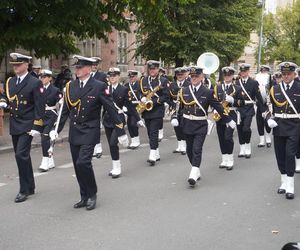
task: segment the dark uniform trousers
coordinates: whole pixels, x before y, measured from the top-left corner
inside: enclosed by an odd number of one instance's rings
[[[253,116],[255,115],[254,104],[246,104],[237,110],[240,112],[241,120],[239,125],[237,125],[238,134],[239,142],[241,145],[246,143],[246,144],[250,143],[252,131],[251,133],[251,125]],[[266,109],[263,104],[263,100],[261,95],[259,91],[259,85],[257,81],[253,79],[249,78],[248,78],[246,82],[242,83],[249,96],[250,96],[253,101],[257,100],[257,106],[263,113]],[[245,100],[250,101],[248,97],[244,92],[245,91],[241,90]],[[239,80],[235,83],[239,86],[241,86],[241,84],[242,80]]]
[[[49,133],[53,127],[57,119],[57,111],[55,110],[47,110],[47,107],[52,107],[56,106],[57,103],[62,97],[63,96],[61,92],[58,88],[51,84],[50,84],[44,92],[46,105],[46,110],[43,119],[44,123],[43,130],[41,134],[41,138],[42,152],[44,157],[48,157],[49,156],[48,151],[50,147],[50,140]]]
[[[125,133],[122,121],[119,119],[116,108],[114,107],[112,99],[108,92],[106,84],[90,77],[83,88],[80,88],[80,84],[78,79],[66,84],[66,90],[64,106],[58,131],[61,131],[68,117],[70,118],[69,138],[70,148],[76,176],[80,189],[81,198],[85,200],[95,195],[97,191],[97,187],[91,161],[95,145],[100,142],[100,112],[101,114],[102,104],[110,114],[114,124],[120,128],[118,136],[119,136]]]
[[[195,103],[193,98],[188,87],[182,89],[181,101],[184,103],[183,112],[183,116],[182,122],[183,132],[185,136],[187,147],[187,154],[190,162],[192,166],[200,168],[202,157],[202,150],[204,142],[206,137],[208,126],[207,120],[203,120],[189,119],[184,117],[185,116],[204,117],[205,115],[201,108]],[[214,91],[202,85],[201,85],[198,90],[195,94],[195,96],[206,112],[206,115],[210,104],[220,114],[224,122],[226,123],[232,120],[229,116],[224,114],[224,110],[222,106],[214,96]]]
[[[123,123],[124,124],[126,123],[124,114],[123,113],[123,106],[125,106],[130,114],[132,114],[133,118],[137,121],[140,120],[139,114],[137,112],[135,107],[129,100],[128,94],[128,90],[125,86],[118,84],[115,89],[116,90],[112,91],[112,86],[109,86],[109,90],[113,98],[113,100],[115,104],[119,109],[119,115],[118,113],[119,118]],[[104,112],[103,120],[103,124],[105,128],[105,131],[109,146],[112,160],[119,160],[119,153],[118,138],[117,129],[115,128],[114,121],[111,117],[107,112]]]
[[[132,83],[128,82],[123,86],[127,87],[129,97],[130,96],[129,100],[135,108],[138,104],[132,102],[138,102],[141,97],[140,96],[140,90],[139,83],[138,81],[133,84]],[[136,118],[135,114],[129,110],[126,114],[127,114],[127,126],[129,134],[131,138],[138,137],[139,135],[139,129],[137,124],[138,120]],[[131,93],[131,88],[135,92],[134,93],[138,100],[137,101],[132,93]],[[129,84],[131,84],[131,87],[132,88],[129,87]]]
[[[179,125],[175,127],[174,128],[175,134],[178,141],[180,141],[185,140],[185,136],[182,130],[182,110],[183,106],[181,105],[179,105],[179,109],[177,111],[176,108],[177,95],[178,95],[181,88],[183,87],[187,87],[190,85],[190,81],[186,79],[181,83],[180,87],[179,85],[177,82],[177,81],[172,82],[169,87],[170,91],[170,95],[171,97],[169,102],[168,103],[171,108],[175,110],[176,110],[177,113],[174,113],[175,116],[177,116],[177,121],[178,119]]]
[[[282,114],[291,115],[296,114],[288,103],[285,104],[286,99],[281,90],[280,84],[279,84],[272,87],[270,91],[272,104],[273,104],[274,119],[278,125],[277,127],[273,128],[274,142],[274,146],[276,158],[279,170],[283,174],[287,174],[287,176],[292,177],[294,176],[295,166],[295,157],[299,148],[300,126],[300,120],[297,118],[286,118],[276,117],[276,114]],[[300,83],[295,80],[291,88],[292,89],[287,90],[286,93],[290,99],[298,113],[300,113]]]
[[[10,117],[10,136],[11,134],[14,149],[16,162],[18,167],[20,187],[20,193],[27,194],[34,192],[35,186],[31,158],[30,153],[32,138],[28,133],[32,129],[41,132],[43,123],[43,117],[45,109],[45,104],[43,92],[44,92],[43,86],[41,81],[28,73],[20,83],[17,83],[17,77],[9,78],[6,83],[3,94],[0,93],[0,101],[5,102],[9,105]]]
[[[220,120],[216,122],[216,126],[221,152],[223,154],[232,154],[234,146],[233,135],[234,130],[226,125],[226,121],[225,123],[221,118]],[[232,83],[226,91],[225,89],[225,85],[226,84],[222,83],[220,84],[215,86],[214,91],[215,95],[219,101],[221,101],[225,99],[227,93],[227,95],[231,95],[234,99],[234,103],[232,104],[228,104],[228,107],[232,108],[233,107],[237,108],[243,106],[244,104],[244,98],[241,93],[242,91],[240,86],[233,86]],[[237,115],[235,111],[230,109],[229,115],[237,124]]]
[[[161,87],[152,98],[153,104],[153,109],[150,111],[144,111],[142,115],[145,121],[146,129],[147,127],[147,133],[149,138],[150,150],[156,150],[159,144],[158,141],[158,137],[159,131],[162,127],[164,114],[165,114],[165,108],[164,103],[169,99],[168,80],[163,77],[157,77],[151,81],[149,76],[141,80],[141,95],[147,96],[147,91],[151,91],[150,84],[153,89],[159,85]]]
[[[267,121],[262,117],[262,113],[263,113],[260,109],[260,108],[258,105],[256,112],[256,120],[258,132],[260,136],[263,136],[264,135],[264,131],[265,129],[267,133],[270,133],[271,132],[271,128],[267,125]]]

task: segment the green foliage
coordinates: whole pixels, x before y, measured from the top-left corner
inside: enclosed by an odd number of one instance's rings
[[[275,61],[293,61],[299,65],[300,63],[300,1],[296,1],[293,6],[289,6],[286,8],[278,9],[276,15],[269,13],[264,19],[264,36],[262,50],[262,63],[272,63]]]
[[[114,0],[107,1],[89,0],[7,0],[0,3],[0,56],[4,54],[7,50],[19,47],[29,50],[34,50],[37,57],[46,56],[53,54],[57,55],[73,53],[78,51],[75,42],[75,36],[82,39],[95,36],[99,38],[106,38],[106,33],[112,31],[112,28],[128,30],[128,22],[123,16],[123,12],[129,2]]]
[[[137,52],[147,58],[157,59],[161,58],[168,63],[176,63],[176,66],[182,66],[184,63],[195,62],[200,54],[208,51],[216,53],[219,57],[222,65],[228,64],[239,57],[243,51],[249,40],[251,31],[256,27],[257,16],[258,10],[256,6],[258,0],[226,0],[222,1],[212,0],[208,0],[182,1],[177,0],[173,1],[161,1],[162,13],[162,17],[158,14],[160,18],[145,18],[143,13],[136,13],[139,25],[138,38],[141,44]]]

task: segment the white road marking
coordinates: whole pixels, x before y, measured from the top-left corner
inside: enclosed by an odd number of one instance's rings
[[[7,185],[7,183],[0,183],[0,187]]]
[[[34,172],[33,175],[34,173],[34,177],[36,177],[48,174],[48,172],[40,172],[42,173],[38,172]]]
[[[70,168],[73,167],[73,163],[66,163],[68,164],[64,164],[57,167],[57,168],[62,169]]]

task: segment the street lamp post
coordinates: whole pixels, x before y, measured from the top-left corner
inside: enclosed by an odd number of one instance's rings
[[[258,53],[257,68],[257,72],[259,72],[261,61],[262,46],[263,32],[263,24],[264,14],[265,4],[265,0],[259,0],[259,4],[261,4],[261,8],[262,8],[261,12],[260,25],[259,42]]]

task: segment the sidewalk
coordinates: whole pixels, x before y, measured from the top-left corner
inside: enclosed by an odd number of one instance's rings
[[[9,133],[9,119],[7,114],[5,114],[4,119],[4,131],[3,136],[0,136],[0,154],[4,153],[13,152],[13,148],[12,141],[11,137]],[[67,121],[62,132],[59,135],[57,142],[63,142],[68,141],[68,130],[69,126],[68,121]],[[33,138],[32,144],[32,148],[35,148],[40,146],[41,144],[41,139],[38,135],[38,137]]]

